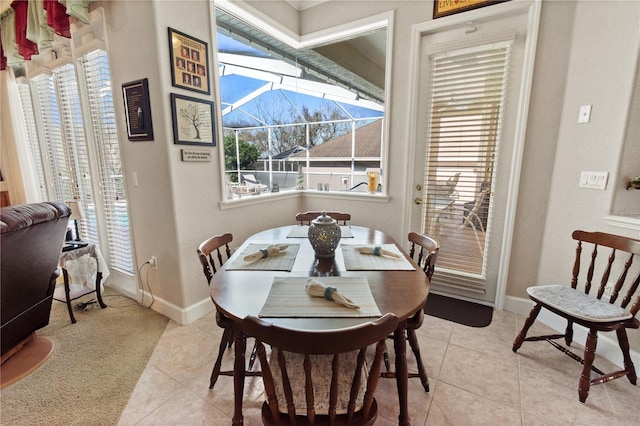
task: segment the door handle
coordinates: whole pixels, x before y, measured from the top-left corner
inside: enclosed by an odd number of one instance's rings
[[[417,198],[416,197],[414,201],[415,203],[416,204],[422,204],[422,199],[418,197]]]

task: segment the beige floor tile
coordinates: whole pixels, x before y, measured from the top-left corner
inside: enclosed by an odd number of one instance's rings
[[[480,425],[519,425],[521,421],[521,414],[520,410],[500,404],[476,394],[458,388],[445,383],[440,382],[437,386],[425,425],[450,425],[454,426],[463,425],[467,426]]]
[[[409,379],[409,412],[412,425],[602,425],[637,425],[637,408],[640,401],[640,386],[632,386],[625,377],[593,388],[585,405],[578,402],[577,387],[581,366],[545,342],[526,342],[516,355],[511,350],[513,340],[524,322],[524,317],[501,311],[494,311],[492,325],[482,328],[465,327],[429,315],[417,333],[421,354],[430,379],[430,393],[425,393],[418,379]],[[230,424],[233,413],[233,379],[228,376],[220,376],[213,391],[208,389],[210,375],[222,332],[215,324],[215,314],[211,313],[187,326],[169,323],[123,413],[119,425],[166,425]],[[376,394],[379,410],[376,426],[397,424],[398,410],[396,383],[394,379],[380,379]],[[243,408],[245,426],[261,425],[261,408],[264,396],[261,378],[255,377],[245,379]],[[227,349],[223,359],[223,369],[231,369],[233,365],[233,349]],[[552,331],[548,327],[536,321],[529,334],[544,334]],[[408,371],[417,371],[414,357],[407,344]],[[613,366],[598,357],[597,365],[606,371]],[[388,348],[393,366],[393,342],[389,339]],[[580,341],[572,345],[576,353],[581,353]],[[253,343],[251,339],[247,345],[247,353],[251,350]]]
[[[174,393],[173,397],[137,424],[139,426],[188,425],[192,426],[201,425],[208,425],[223,424],[229,421],[228,417],[221,412],[216,408],[183,387],[178,392]]]
[[[122,414],[118,424],[120,426],[126,426],[135,424],[154,411],[167,401],[173,398],[174,394],[180,391],[182,386],[177,382],[150,364],[142,374]]]
[[[440,381],[502,404],[515,408],[520,408],[520,397],[516,355],[508,357],[498,357],[450,344],[447,351],[440,376]]]

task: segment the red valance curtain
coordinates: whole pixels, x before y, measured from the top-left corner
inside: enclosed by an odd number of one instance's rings
[[[43,50],[52,46],[54,33],[61,37],[70,38],[70,19],[78,19],[88,24],[88,7],[90,0],[14,0],[11,4],[11,8],[3,12],[1,17],[0,44],[0,69],[4,70],[7,65],[18,65],[38,54]]]

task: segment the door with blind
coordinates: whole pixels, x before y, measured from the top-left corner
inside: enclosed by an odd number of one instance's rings
[[[432,285],[433,291],[491,303],[495,301],[505,223],[505,214],[513,166],[513,156],[527,27],[527,13],[516,16],[488,19],[439,30],[422,36],[420,58],[418,149],[416,159],[411,214],[411,227],[434,237],[441,243]]]

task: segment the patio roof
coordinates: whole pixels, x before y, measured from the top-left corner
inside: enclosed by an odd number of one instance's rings
[[[384,89],[340,65],[312,49],[297,50],[230,15],[218,10],[217,15],[220,89],[224,126],[240,128],[274,125],[305,123],[305,111],[312,114],[318,111],[329,114],[334,118],[347,120],[351,119],[383,117],[384,113]]]

